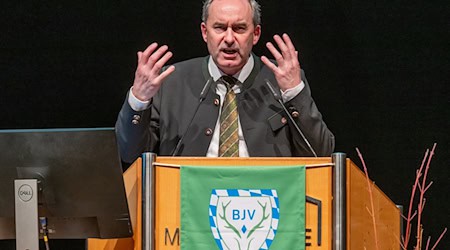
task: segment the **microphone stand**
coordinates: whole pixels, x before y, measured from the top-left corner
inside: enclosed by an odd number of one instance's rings
[[[172,156],[177,156],[181,147],[183,141],[197,113],[201,104],[205,99],[208,92],[209,92],[210,86],[213,81],[213,79],[214,78],[210,77],[205,84],[200,94],[199,98],[199,102],[196,107],[194,114],[191,118],[186,130],[182,136],[178,141],[176,146],[173,151]]]
[[[316,153],[311,145],[295,121],[290,113],[287,109],[283,102],[281,97],[275,90],[271,83],[268,79],[265,79],[264,81],[272,93],[272,94],[276,101],[278,101],[283,109],[287,115],[289,119],[294,126],[296,130],[301,136],[303,140],[306,144],[312,153],[313,153],[314,157],[318,157]]]

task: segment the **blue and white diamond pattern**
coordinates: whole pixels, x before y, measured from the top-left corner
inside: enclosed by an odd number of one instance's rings
[[[270,225],[269,231],[265,240],[263,244],[259,250],[268,250],[273,241],[276,234],[279,222],[280,215],[279,211],[279,200],[277,192],[275,189],[213,189],[211,195],[209,209],[209,219],[212,232],[215,240],[220,250],[226,249],[223,238],[218,228],[217,221],[217,208],[218,202],[220,197],[267,197],[270,199],[272,218]],[[244,226],[239,229],[244,233],[249,229]]]

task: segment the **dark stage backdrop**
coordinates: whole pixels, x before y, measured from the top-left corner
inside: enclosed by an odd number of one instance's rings
[[[261,0],[263,15],[263,36],[254,51],[259,55],[270,55],[264,45],[276,33],[289,33],[299,51],[302,67],[306,72],[315,99],[329,127],[336,135],[336,151],[346,152],[357,164],[361,166],[354,147],[359,147],[364,156],[372,178],[396,203],[407,205],[412,184],[426,148],[438,143],[429,176],[434,183],[428,193],[424,216],[424,236],[432,235],[432,243],[450,223],[450,205],[448,194],[450,189],[449,146],[450,90],[449,57],[450,4],[448,0],[426,1],[387,0],[371,1],[281,0],[277,1]],[[170,0],[124,1],[119,0],[71,1],[3,1],[0,11],[0,101],[0,129],[26,128],[97,127],[114,126],[117,113],[132,82],[136,63],[136,52],[154,41],[169,45],[174,54],[173,62],[208,54],[200,34],[201,0]],[[73,243],[62,241],[56,249],[72,249]],[[448,233],[440,245],[442,250],[450,245],[450,236]],[[12,248],[13,243],[2,241],[0,249]],[[80,250],[84,244],[77,242]]]

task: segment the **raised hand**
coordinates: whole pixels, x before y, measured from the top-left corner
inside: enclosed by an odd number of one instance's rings
[[[285,91],[286,90],[294,87],[301,83],[301,71],[300,64],[298,58],[298,53],[295,48],[291,40],[287,34],[283,34],[281,38],[279,35],[274,35],[274,39],[279,49],[279,50],[270,42],[267,43],[266,46],[269,50],[275,59],[277,63],[277,65],[270,61],[266,56],[262,56],[261,59],[266,66],[269,67],[274,74],[279,86],[281,90]]]
[[[137,52],[138,59],[138,63],[137,68],[135,73],[135,77],[132,90],[134,96],[142,101],[148,101],[156,94],[165,78],[169,75],[175,70],[175,66],[169,66],[163,73],[161,70],[167,62],[173,55],[172,52],[168,51],[168,46],[164,45],[159,48],[157,43],[153,43],[147,47],[145,51],[141,52],[142,51]]]

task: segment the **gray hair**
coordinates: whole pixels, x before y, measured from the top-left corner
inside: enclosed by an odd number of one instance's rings
[[[261,7],[259,3],[255,0],[248,0],[249,3],[251,7],[253,14],[253,22],[255,26],[261,24]],[[209,12],[209,8],[213,0],[206,0],[203,2],[202,15],[202,21],[206,23],[207,18],[208,20]]]

